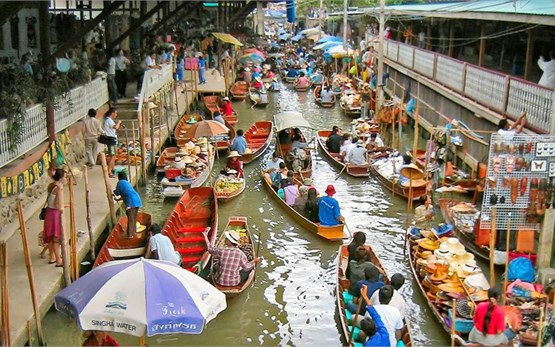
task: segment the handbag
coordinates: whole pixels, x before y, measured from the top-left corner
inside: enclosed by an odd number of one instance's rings
[[[98,142],[105,145],[112,145],[112,146],[117,144],[117,138],[115,137],[107,136],[103,134],[98,137]]]

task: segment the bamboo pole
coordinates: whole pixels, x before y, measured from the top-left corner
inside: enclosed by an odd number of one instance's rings
[[[160,108],[159,119],[158,126],[159,124],[158,135],[158,140],[157,153],[158,155],[161,154],[162,142],[162,112],[163,110],[167,117],[167,111],[165,108],[166,103],[165,100],[165,94],[163,99],[162,97],[162,107]],[[169,137],[169,132],[168,135]]]
[[[44,337],[42,327],[41,317],[40,312],[40,305],[37,298],[34,275],[31,257],[29,244],[28,242],[26,225],[24,217],[22,203],[20,199],[17,203],[17,207],[21,234],[23,250],[26,267],[29,283],[29,287],[31,292],[31,296],[35,321],[37,328],[38,342],[40,346],[44,345]],[[70,175],[70,185],[72,180]]]
[[[415,162],[417,158],[418,143],[419,129],[419,108],[418,106],[416,107],[414,132],[413,147],[412,154],[413,158],[413,162]]]
[[[7,246],[5,242],[1,242],[0,245],[0,289],[2,292],[2,331],[1,335],[2,339],[2,346],[11,346],[10,325],[9,300],[9,288],[8,265],[8,255]]]
[[[139,140],[141,144],[141,181],[143,185],[146,184],[146,165],[147,167],[146,158],[146,153],[147,155],[145,139],[146,141],[146,116],[143,111],[140,115],[141,116],[141,120],[139,124],[141,125],[140,130]]]
[[[491,215],[491,228],[489,238],[489,247],[490,269],[490,286],[495,286],[495,280],[494,257],[495,238],[496,232],[496,208],[495,204],[492,208]]]
[[[30,320],[27,320],[26,324],[26,328],[28,339],[28,346],[30,347],[33,345],[32,340],[33,342],[33,337],[31,324]],[[40,347],[40,344],[39,345]]]
[[[510,242],[511,224],[510,211],[509,213],[509,217],[507,223],[507,227],[506,246],[506,250],[505,269],[505,273],[502,290],[503,290],[503,305],[506,305],[507,301],[508,300],[506,291],[508,284],[508,270],[510,249]]]
[[[129,177],[131,176],[131,155],[129,137],[128,133],[128,129],[126,127],[125,131],[126,149],[127,165],[127,169]]]
[[[71,175],[69,178],[69,197],[70,219],[70,255],[70,274],[72,282],[78,279],[79,267],[78,269],[77,244],[77,234],[75,216],[75,201],[73,179]]]
[[[110,212],[111,220],[111,225],[110,229],[117,223],[116,208],[115,210],[114,201],[112,195],[112,190],[108,175],[108,170],[107,168],[105,154],[101,152],[101,162],[104,180],[105,186],[105,190],[108,202]]]
[[[443,169],[442,186],[445,186],[447,169],[448,157],[449,159],[450,143],[451,139],[450,138],[450,132],[449,129],[446,133],[446,156]]]
[[[451,329],[451,347],[454,347],[455,345],[456,327],[455,329],[456,315],[456,299],[453,299],[452,302],[452,310]]]
[[[155,146],[154,139],[155,141],[154,129],[154,115],[152,110],[149,110],[150,122],[150,131],[151,151],[151,165],[154,166],[155,164]]]
[[[70,258],[68,250],[68,240],[66,230],[65,206],[64,198],[62,193],[61,197],[62,203],[59,205],[63,206],[61,211],[60,236],[61,249],[62,257],[63,273],[65,284],[65,286],[69,286],[72,282],[71,283],[70,262]],[[104,164],[106,162],[104,156]],[[106,173],[107,171],[107,164],[106,166]],[[69,184],[73,184],[72,182]]]
[[[85,191],[86,218],[87,226],[89,238],[91,254],[91,257],[93,261],[96,259],[95,246],[95,242],[92,227],[91,217],[90,198],[90,192],[88,174],[88,169],[85,165],[84,171]]]
[[[135,132],[135,123],[133,120],[132,125],[132,137],[133,143],[134,155],[137,156],[137,150]],[[135,161],[134,170],[135,168],[135,179],[138,186],[139,180],[139,174],[138,169],[139,165],[138,161]],[[130,176],[131,178],[131,174],[130,172]]]

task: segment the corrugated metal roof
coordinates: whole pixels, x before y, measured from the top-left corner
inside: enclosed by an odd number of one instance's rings
[[[551,16],[555,16],[555,0],[473,0],[464,2],[435,4],[418,4],[402,5],[386,6],[388,10],[414,11],[423,12],[472,12],[495,13],[520,14]]]

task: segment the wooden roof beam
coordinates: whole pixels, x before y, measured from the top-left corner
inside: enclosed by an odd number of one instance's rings
[[[236,21],[244,16],[248,15],[251,12],[256,8],[256,1],[251,1],[245,6],[238,9],[228,21],[226,24],[227,27],[234,23]]]
[[[136,30],[140,28],[142,24],[154,15],[161,9],[166,5],[167,1],[160,2],[143,16],[142,16],[134,23],[130,26],[128,30],[127,30],[118,37],[111,42],[108,46],[112,48],[120,43]]]
[[[182,14],[182,10],[188,6],[190,6],[192,10],[197,6],[197,2],[183,2],[166,17],[162,20],[156,23],[153,27],[148,30],[148,33],[152,33],[157,31],[158,29],[163,28],[174,23],[176,19],[185,20],[194,14],[194,12],[191,12],[185,15],[185,17],[179,18],[177,15]]]

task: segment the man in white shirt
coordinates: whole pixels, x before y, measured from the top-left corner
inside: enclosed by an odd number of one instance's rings
[[[545,61],[544,57],[541,55],[538,61],[538,65],[543,72],[542,76],[538,84],[551,89],[555,88],[555,50],[550,50],[550,61]]]
[[[367,164],[366,156],[367,154],[366,148],[364,147],[362,139],[358,139],[354,147],[355,148],[350,149],[348,154],[345,158],[345,163],[348,163],[354,165],[363,165]]]
[[[113,104],[117,103],[118,97],[117,85],[115,80],[116,70],[116,58],[117,57],[113,56],[109,59],[108,64],[107,72],[108,78],[108,83],[110,100]]]
[[[384,147],[384,144],[381,138],[379,137],[378,137],[377,133],[371,133],[370,136],[366,142],[366,147],[368,150],[372,150],[377,148],[381,148]]]
[[[397,273],[391,277],[390,281],[390,285],[394,288],[394,292],[392,297],[389,303],[389,305],[394,307],[398,309],[402,317],[406,316],[405,315],[405,309],[406,303],[404,299],[399,292],[400,287],[401,288],[405,281],[404,275]],[[379,299],[379,290],[374,292],[370,299],[371,304],[375,306],[376,305],[380,305],[381,303]]]
[[[510,126],[507,119],[503,119],[499,121],[498,128],[498,133],[504,141],[512,141],[515,135],[521,133],[524,128],[526,124],[526,117],[527,113],[525,110],[520,117]]]
[[[265,168],[264,172],[267,173],[271,173],[275,171],[279,171],[280,165],[283,161],[279,156],[277,152],[272,153],[272,158],[265,162]]]
[[[181,265],[182,258],[178,252],[176,252],[174,247],[170,239],[165,235],[161,234],[162,228],[157,224],[152,224],[149,230],[150,234],[149,244],[147,249],[146,256],[148,258],[168,261],[177,265]]]
[[[340,150],[340,154],[342,155],[343,160],[345,160],[349,155],[351,150],[356,147],[358,141],[358,137],[356,136],[352,137],[352,140],[350,136],[347,138],[344,136],[349,134],[344,134],[343,136],[344,138],[345,140]]]

